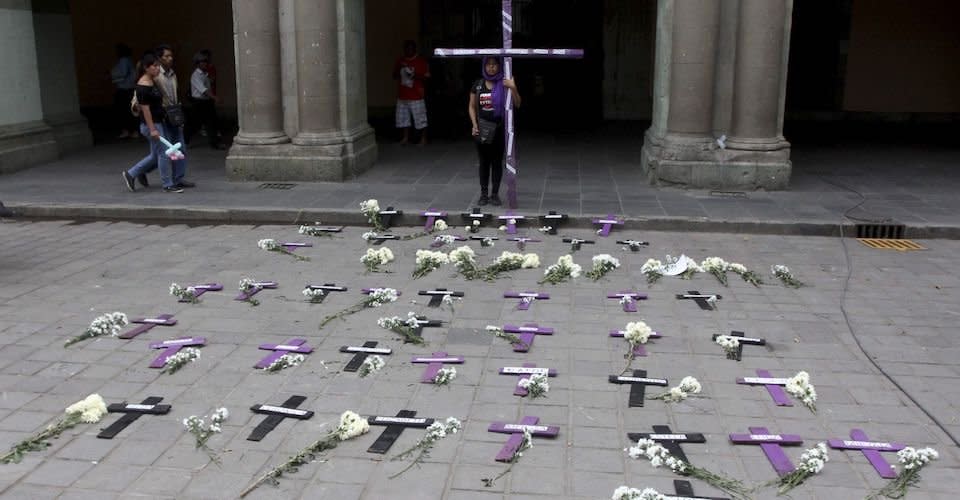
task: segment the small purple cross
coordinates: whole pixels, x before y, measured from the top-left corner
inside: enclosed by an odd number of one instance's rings
[[[307,339],[294,338],[289,340],[284,344],[261,344],[258,348],[262,350],[267,350],[274,351],[254,365],[257,368],[264,369],[270,366],[274,362],[286,354],[291,353],[308,354],[313,352],[313,348],[306,345]]]
[[[528,310],[532,302],[536,300],[545,300],[549,299],[549,295],[545,293],[528,291],[520,292],[511,292],[509,291],[504,293],[504,298],[517,298],[521,299],[517,306],[517,310]]]
[[[206,339],[203,337],[184,337],[150,344],[150,349],[164,349],[154,360],[149,366],[151,368],[163,368],[168,358],[179,352],[182,348],[192,346],[201,346],[205,345]]]
[[[506,225],[506,234],[517,234],[517,228],[516,226],[517,222],[524,220],[526,216],[518,215],[514,215],[512,211],[508,210],[505,215],[501,215],[496,218],[501,221]]]
[[[519,396],[525,396],[529,393],[527,389],[521,387],[520,382],[529,379],[531,375],[538,374],[542,374],[551,377],[555,377],[557,373],[556,369],[548,368],[539,368],[533,363],[524,363],[522,367],[504,367],[500,369],[499,373],[505,375],[519,375],[518,381],[513,394]]]
[[[864,431],[860,429],[852,429],[850,433],[851,440],[835,439],[828,440],[828,444],[831,448],[847,450],[860,450],[882,478],[891,479],[897,476],[895,468],[884,459],[880,452],[893,452],[901,450],[907,446],[905,444],[890,442],[871,442]]]
[[[281,242],[280,245],[288,251],[292,252],[299,248],[308,247],[312,247],[313,245],[312,243],[296,242]]]
[[[249,299],[258,293],[263,289],[276,289],[278,286],[277,282],[267,281],[269,282],[256,282],[252,284],[253,288],[246,292],[240,292],[234,300],[240,301],[244,301]]]
[[[634,356],[647,356],[647,353],[643,344],[637,344],[634,348]],[[625,330],[612,330],[608,333],[610,337],[619,337],[621,338],[625,336]],[[662,338],[662,335],[656,332],[652,332],[649,337],[651,339],[657,339]]]
[[[160,314],[153,318],[141,318],[133,319],[129,322],[141,325],[119,335],[118,338],[125,339],[131,339],[150,330],[156,326],[172,326],[177,324],[177,320],[173,319],[174,315],[170,314]]]
[[[435,222],[437,218],[443,218],[447,217],[447,212],[429,209],[421,213],[422,217],[426,217],[426,221],[424,226],[424,230],[428,232],[433,230]]]
[[[748,385],[764,385],[767,389],[772,398],[778,406],[793,406],[793,404],[788,396],[781,386],[786,386],[788,378],[774,378],[768,370],[758,369],[756,371],[758,377],[749,377],[737,378],[737,384]]]
[[[223,285],[218,283],[206,283],[204,284],[190,285],[185,288],[193,288],[193,295],[196,299],[208,291],[219,291],[223,289]],[[180,302],[190,302],[190,299],[182,298],[177,301]]]
[[[605,218],[594,219],[592,223],[602,225],[601,229],[597,231],[598,235],[605,237],[609,236],[611,230],[614,225],[623,225],[624,221],[621,219],[619,219],[612,215],[609,215]]]
[[[540,242],[541,240],[533,238],[527,237],[512,237],[507,240],[516,242],[517,246],[520,251],[524,251],[525,247],[528,242]]]
[[[620,300],[623,308],[623,312],[637,312],[636,300],[647,300],[647,295],[638,292],[626,291],[622,291],[620,292],[612,293],[607,295],[607,298]]]
[[[729,434],[730,441],[735,444],[745,444],[760,445],[764,453],[773,466],[776,471],[781,477],[786,475],[795,470],[794,466],[787,455],[782,451],[781,445],[801,445],[804,441],[799,435],[779,434],[771,434],[766,427],[749,427],[750,434]]]
[[[435,352],[429,357],[414,357],[411,362],[416,364],[419,363],[426,363],[427,366],[421,378],[421,383],[435,383],[434,380],[437,374],[444,364],[462,364],[466,360],[461,356],[450,356],[445,352]]]
[[[555,329],[548,327],[541,327],[536,324],[528,323],[522,326],[504,325],[503,328],[504,332],[517,334],[522,343],[517,344],[513,344],[513,348],[514,352],[528,352],[533,342],[537,335],[553,335]]]
[[[523,431],[528,430],[532,436],[541,437],[556,437],[559,433],[559,427],[553,426],[537,425],[540,417],[524,416],[519,424],[508,424],[497,422],[492,423],[488,428],[488,432],[493,432],[511,434],[510,438],[507,441],[496,456],[496,461],[503,462],[509,462],[513,460],[515,454],[523,441]]]

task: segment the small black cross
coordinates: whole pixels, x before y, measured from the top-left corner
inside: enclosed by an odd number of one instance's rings
[[[355,356],[347,363],[343,369],[344,372],[356,372],[360,367],[369,355],[374,354],[390,355],[393,351],[388,348],[376,348],[378,341],[366,341],[361,347],[343,346],[338,350],[343,353],[355,353]]]
[[[638,252],[641,246],[649,246],[649,242],[630,239],[624,240],[617,240],[616,243],[618,244],[627,245],[630,250],[634,252]]]
[[[690,462],[680,446],[680,444],[687,443],[705,443],[706,439],[702,433],[676,433],[671,430],[669,426],[663,425],[653,425],[653,433],[629,433],[628,438],[631,442],[635,442],[641,439],[650,439],[662,445],[674,456],[689,464]]]
[[[392,206],[388,206],[385,210],[380,210],[378,214],[380,219],[381,224],[383,228],[390,228],[392,224],[394,217],[403,215],[403,211],[394,209]]]
[[[730,500],[726,497],[708,497],[696,496],[690,482],[683,480],[674,480],[675,495],[665,495],[665,499],[680,500]]]
[[[434,422],[434,419],[428,418],[415,418],[417,411],[407,410],[402,410],[397,413],[396,417],[391,417],[373,416],[368,418],[369,425],[377,425],[386,426],[386,428],[372,445],[366,450],[370,453],[382,454],[386,453],[406,428],[426,428]]]
[[[470,213],[466,212],[461,213],[462,218],[467,222],[469,231],[474,232],[475,228],[482,227],[483,223],[491,219],[492,215],[489,213],[483,213],[479,207],[473,207]],[[474,226],[473,221],[479,221],[480,224]]]
[[[461,298],[465,296],[464,292],[460,292],[448,290],[445,288],[437,288],[433,290],[422,290],[418,292],[418,295],[425,296],[429,296],[430,300],[427,306],[436,308],[440,306],[445,296],[459,297]]]
[[[587,240],[575,238],[563,238],[563,243],[570,243],[572,251],[580,251],[582,244],[595,244],[595,241],[591,240]]]
[[[372,245],[377,246],[382,245],[385,241],[390,240],[398,240],[399,238],[398,236],[390,234],[378,234],[369,240],[372,242]]]
[[[145,399],[139,404],[129,404],[125,403],[111,404],[107,407],[108,412],[113,413],[125,413],[122,417],[108,427],[102,430],[97,436],[98,438],[111,439],[144,414],[159,415],[166,414],[172,409],[170,405],[162,404],[158,404],[164,398],[151,396]]]
[[[291,396],[280,407],[260,404],[252,406],[251,410],[255,413],[268,415],[251,433],[247,439],[250,441],[260,441],[270,432],[286,418],[294,418],[304,420],[311,418],[314,414],[313,411],[298,409],[296,408],[308,398],[301,396]]]
[[[663,386],[669,385],[667,379],[646,378],[647,370],[633,370],[633,376],[614,375],[610,375],[608,379],[610,383],[621,384],[630,384],[631,388],[628,403],[628,407],[643,407],[645,398],[645,389],[646,385]]]
[[[548,214],[539,216],[539,219],[542,225],[550,228],[547,232],[547,234],[556,235],[558,228],[562,222],[567,221],[569,215],[563,214],[559,214],[555,211],[551,210]]]
[[[332,283],[325,283],[321,285],[306,285],[306,288],[313,290],[323,290],[325,293],[317,299],[316,298],[317,302],[322,302],[330,292],[344,292],[348,291],[348,287],[339,286]]]
[[[675,298],[682,300],[694,300],[702,310],[714,310],[715,308],[708,299],[713,298],[717,300],[723,299],[721,295],[715,294],[704,294],[695,290],[687,291],[687,294],[677,294]]]
[[[745,345],[755,345],[762,346],[766,345],[766,340],[761,338],[755,338],[745,337],[745,333],[741,331],[732,331],[728,336],[734,337],[738,337],[739,342],[735,356],[735,361],[741,361],[742,357],[743,347]],[[711,339],[715,341],[721,334],[714,334]]]

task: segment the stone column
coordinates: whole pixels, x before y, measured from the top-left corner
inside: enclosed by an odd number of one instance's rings
[[[289,168],[289,174],[299,178],[328,181],[344,179],[369,168],[375,162],[377,153],[373,130],[367,122],[366,97],[366,70],[364,20],[364,2],[353,0],[293,0],[293,16],[297,89],[297,132],[293,139],[297,152]]]
[[[281,56],[278,0],[233,0],[234,45],[237,88],[237,108],[239,129],[225,162],[227,177],[232,180],[283,180],[290,139],[284,131],[281,91]]]
[[[43,120],[43,110],[37,58],[37,49],[30,0],[7,0],[0,3],[0,26],[4,26],[3,41],[0,45],[0,58],[3,62],[0,72],[0,88],[5,89],[0,94],[0,173],[7,173],[57,159],[58,149],[51,129]]]
[[[642,163],[652,181],[695,186],[705,174],[704,168],[714,161],[716,145],[713,135],[713,109],[715,73],[720,25],[720,2],[713,0],[658,0],[653,116],[652,125],[645,135]]]
[[[729,138],[726,144],[725,159],[736,163],[747,162],[755,164],[757,178],[762,180],[764,186],[786,188],[791,170],[790,145],[782,135],[790,30],[793,0],[741,0],[740,4]]]
[[[92,135],[86,119],[80,112],[79,107],[78,85],[76,76],[72,26],[68,0],[33,0],[33,22],[36,40],[36,48],[43,117],[44,122],[51,127],[60,154],[91,146],[93,142]]]
[[[281,101],[279,15],[277,0],[233,0],[234,34],[238,103],[239,134],[233,139],[236,144],[247,145],[268,145],[290,142],[284,131],[282,105]]]

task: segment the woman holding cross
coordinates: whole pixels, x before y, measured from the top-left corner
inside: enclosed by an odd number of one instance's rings
[[[506,96],[506,88],[510,92],[514,107],[520,107],[521,99],[514,80],[504,78],[500,58],[488,57],[483,60],[482,69],[482,79],[478,79],[471,88],[468,111],[472,124],[472,135],[476,140],[479,159],[479,175],[481,187],[481,193],[478,204],[482,206],[489,203],[498,206],[502,203],[498,195],[502,176],[505,144],[503,126]]]

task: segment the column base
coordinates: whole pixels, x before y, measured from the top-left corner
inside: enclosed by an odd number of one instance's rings
[[[780,139],[774,143],[767,141],[750,150],[731,148],[731,141],[727,141],[725,150],[721,148],[712,137],[696,137],[668,136],[664,138],[655,138],[647,131],[641,155],[641,162],[651,184],[672,185],[694,189],[749,190],[763,189],[770,190],[783,190],[788,188],[792,167],[789,157],[789,143]],[[739,148],[742,143],[735,143]]]
[[[74,115],[58,116],[54,117],[49,116],[45,117],[45,122],[49,124],[61,155],[67,153],[87,148],[93,145],[93,138],[87,120],[80,114]]]
[[[377,157],[377,149],[373,129],[367,126],[359,128],[354,134],[337,134],[338,142],[325,140],[326,144],[310,143],[298,136],[293,143],[268,145],[251,145],[235,143],[231,148],[226,160],[226,175],[229,180],[244,181],[295,181],[318,182],[340,182],[351,178],[373,166]]]
[[[51,127],[41,121],[35,121],[4,126],[0,127],[0,174],[13,172],[59,159],[58,147]]]

